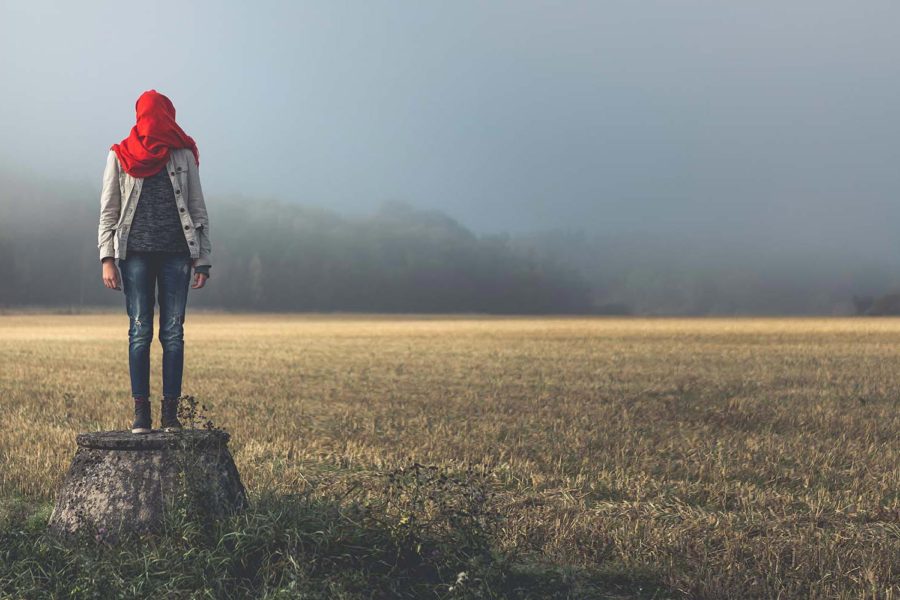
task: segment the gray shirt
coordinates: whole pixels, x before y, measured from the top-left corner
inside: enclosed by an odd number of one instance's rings
[[[141,194],[135,210],[130,233],[127,243],[127,251],[145,251],[168,252],[189,255],[190,251],[184,234],[181,230],[181,220],[179,216],[173,187],[165,165],[156,173],[144,178]],[[195,266],[195,271],[209,275],[209,265]]]

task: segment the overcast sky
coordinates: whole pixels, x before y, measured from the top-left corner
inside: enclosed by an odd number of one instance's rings
[[[133,123],[136,97],[151,87],[173,99],[180,125],[197,140],[206,195],[235,192],[326,206],[345,212],[369,211],[390,198],[442,210],[479,232],[569,226],[609,231],[690,232],[755,237],[763,244],[846,235],[846,240],[900,238],[900,35],[900,3],[894,0],[558,2],[513,1],[381,2],[67,2],[0,0],[0,165],[14,169],[36,169],[98,187],[108,147],[126,136]]]

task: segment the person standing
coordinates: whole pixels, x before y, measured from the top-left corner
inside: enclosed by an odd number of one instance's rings
[[[160,430],[176,431],[182,428],[177,416],[182,384],[184,356],[183,326],[189,286],[195,289],[203,288],[209,276],[211,247],[208,216],[199,177],[199,153],[195,141],[176,123],[174,106],[169,98],[152,89],[141,94],[136,103],[136,122],[126,138],[110,147],[102,181],[98,243],[104,286],[123,291],[129,322],[129,370],[134,410],[133,433],[150,433],[152,429],[149,374],[155,300],[159,301],[160,317],[159,338],[162,348],[162,390]],[[190,267],[195,268],[192,286]]]

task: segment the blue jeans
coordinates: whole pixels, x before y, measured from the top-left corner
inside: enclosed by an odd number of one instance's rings
[[[129,251],[125,259],[117,259],[126,300],[126,307],[130,322],[129,329],[129,366],[132,397],[150,398],[150,347],[153,339],[154,293],[158,285],[158,300],[160,311],[159,340],[163,349],[162,368],[163,396],[176,397],[181,395],[184,355],[183,324],[191,275],[192,257],[188,254]]]

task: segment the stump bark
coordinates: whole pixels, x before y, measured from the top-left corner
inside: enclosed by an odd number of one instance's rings
[[[62,484],[48,525],[51,531],[59,534],[90,533],[115,541],[126,531],[153,531],[162,528],[167,511],[179,510],[193,518],[210,519],[241,511],[248,506],[246,493],[227,445],[230,435],[222,430],[188,430],[176,432],[155,431],[148,434],[133,434],[128,430],[84,433],[75,436],[78,448]]]

